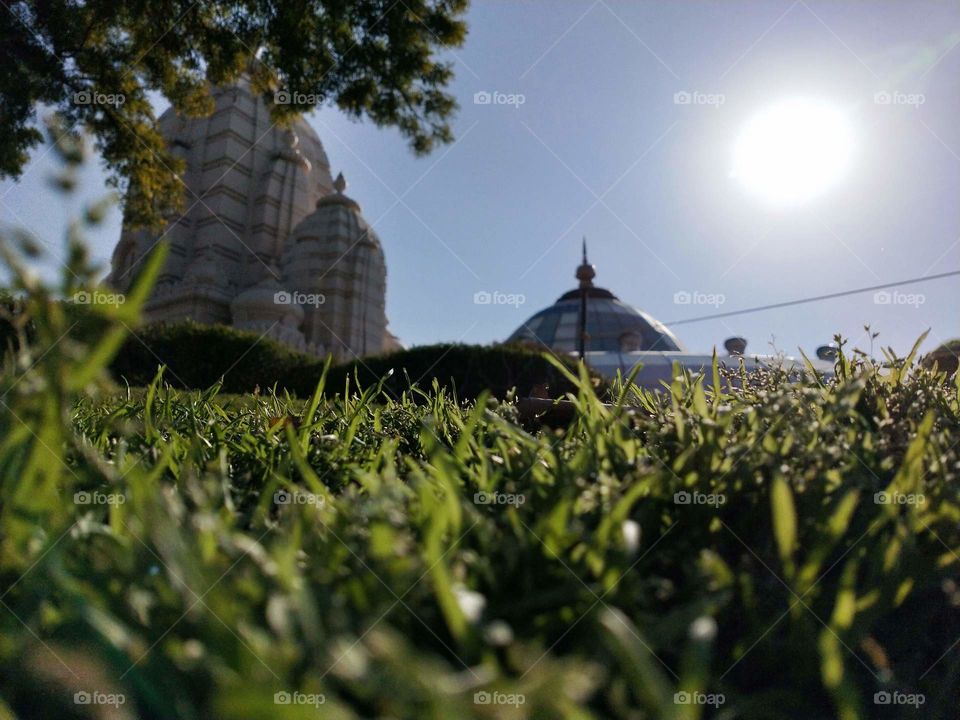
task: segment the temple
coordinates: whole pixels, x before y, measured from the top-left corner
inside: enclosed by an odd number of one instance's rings
[[[173,153],[185,160],[186,213],[158,234],[125,226],[113,254],[108,284],[126,291],[154,246],[162,239],[169,243],[168,259],[145,307],[146,322],[156,323],[192,320],[202,323],[218,323],[270,337],[303,352],[321,356],[329,354],[340,360],[376,354],[399,347],[397,340],[388,330],[385,311],[386,267],[381,241],[363,217],[359,203],[347,196],[342,174],[333,180],[328,159],[318,136],[305,120],[299,117],[288,129],[274,125],[266,101],[251,91],[248,78],[231,86],[212,88],[216,110],[205,118],[182,118],[169,109],[159,118],[160,129]]]

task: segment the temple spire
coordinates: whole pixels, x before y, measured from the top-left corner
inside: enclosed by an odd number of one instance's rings
[[[589,288],[593,287],[593,279],[596,275],[595,267],[589,263],[587,257],[586,239],[584,235],[582,246],[582,264],[577,268],[575,276],[580,282],[579,285],[582,288]]]
[[[333,182],[333,192],[321,196],[317,201],[316,205],[318,208],[324,205],[333,204],[345,205],[352,208],[357,212],[361,212],[360,205],[354,200],[346,195],[347,183],[341,171]]]

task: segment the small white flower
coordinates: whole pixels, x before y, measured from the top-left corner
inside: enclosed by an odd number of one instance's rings
[[[698,641],[710,641],[714,639],[717,633],[717,622],[711,617],[705,616],[701,616],[692,623],[689,630],[689,634],[692,639]]]
[[[485,597],[481,594],[461,586],[456,586],[453,590],[454,594],[462,612],[469,622],[474,623],[478,622],[483,613],[487,602]]]
[[[627,550],[630,554],[634,554],[639,550],[642,534],[641,526],[636,521],[628,519],[623,522],[622,527],[623,539]]]

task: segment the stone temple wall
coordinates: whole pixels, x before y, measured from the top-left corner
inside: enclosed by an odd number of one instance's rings
[[[285,129],[272,122],[267,102],[252,93],[246,78],[232,86],[212,88],[216,108],[209,117],[184,119],[167,110],[158,121],[173,153],[184,159],[185,215],[172,221],[161,234],[124,227],[113,255],[109,284],[126,291],[148,255],[161,239],[169,245],[168,260],[145,309],[147,322],[174,322],[190,319],[203,323],[222,323],[263,333],[304,351],[346,359],[396,348],[396,339],[388,332],[385,311],[386,268],[381,243],[363,218],[358,204],[343,194],[345,182],[334,186],[327,157],[319,137],[302,117]]]

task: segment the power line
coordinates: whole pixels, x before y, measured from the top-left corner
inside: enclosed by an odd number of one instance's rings
[[[960,275],[960,270],[947,272],[855,289],[760,306],[756,307],[673,321],[664,323],[669,327],[673,326],[758,312],[841,297],[909,284],[922,282]]]

